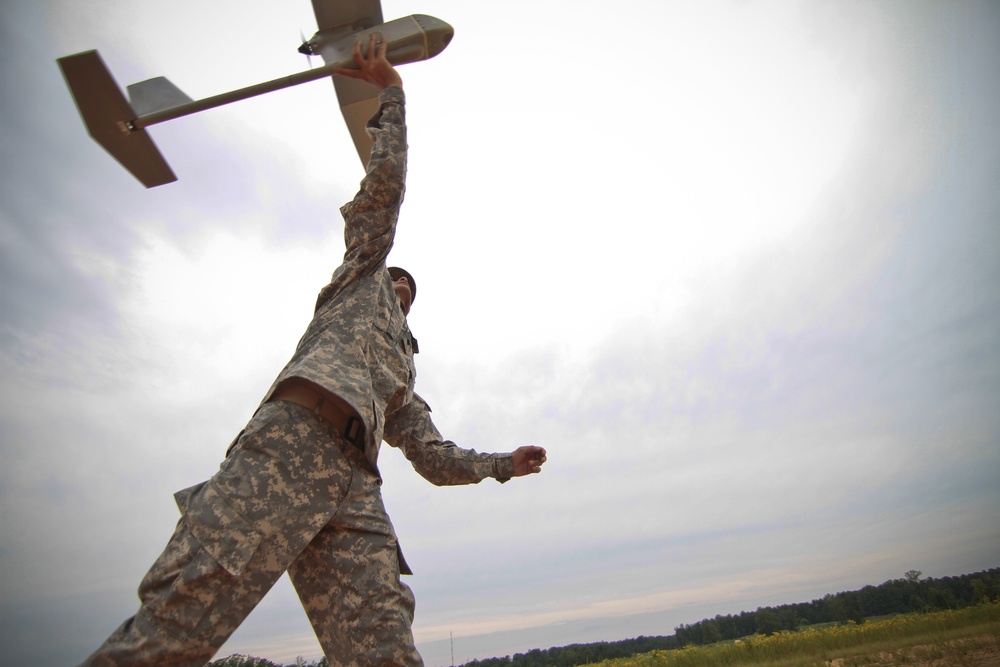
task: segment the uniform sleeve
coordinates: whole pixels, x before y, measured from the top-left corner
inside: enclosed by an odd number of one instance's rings
[[[489,476],[505,483],[514,474],[512,454],[482,454],[470,449],[459,448],[455,443],[444,439],[431,420],[429,406],[415,393],[411,401],[391,415],[387,415],[384,439],[392,446],[401,449],[416,471],[427,480],[438,486],[469,484],[475,484]]]
[[[384,262],[393,244],[397,222],[404,195],[407,164],[407,152],[405,114],[405,95],[400,87],[389,87],[381,90],[379,111],[368,121],[367,131],[373,140],[373,147],[366,174],[354,199],[340,208],[345,224],[345,241],[346,251],[342,263],[333,274],[331,281],[319,294],[316,309],[351,282],[361,276],[375,273]]]

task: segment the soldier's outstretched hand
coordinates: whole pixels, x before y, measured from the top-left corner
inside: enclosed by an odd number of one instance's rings
[[[514,476],[517,477],[540,472],[542,466],[546,460],[546,452],[544,448],[538,446],[528,445],[517,448],[512,454],[514,467]]]
[[[402,79],[394,67],[387,59],[388,42],[380,33],[374,33],[369,36],[367,46],[363,49],[361,39],[355,41],[353,48],[353,60],[359,69],[335,68],[334,73],[340,75],[365,81],[381,89],[391,86],[402,87]]]

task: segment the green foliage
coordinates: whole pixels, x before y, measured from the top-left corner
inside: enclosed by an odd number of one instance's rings
[[[768,636],[774,633],[796,631],[801,625],[862,624],[868,618],[920,612],[928,612],[969,607],[982,601],[1000,598],[1000,567],[979,573],[939,579],[923,578],[921,572],[914,570],[905,573],[903,578],[885,582],[878,586],[866,586],[859,590],[830,594],[811,602],[759,608],[755,611],[706,619],[696,623],[678,626],[673,636],[645,637],[621,641],[569,646],[544,650],[535,649],[524,654],[468,662],[460,667],[573,667],[659,651],[706,645],[758,635]]]
[[[742,639],[703,646],[692,645],[669,651],[655,651],[630,658],[604,662],[599,667],[787,667],[791,665],[820,667],[841,664],[845,667],[902,666],[917,664],[970,665],[987,664],[983,659],[1000,653],[1000,602],[988,602],[974,607],[923,614],[911,614],[870,621],[860,625],[852,622],[811,628],[798,632],[784,632],[765,635],[756,634]]]
[[[206,667],[329,667],[327,659],[324,657],[317,661],[307,661],[300,657],[293,663],[287,666],[262,658],[238,654],[234,654],[227,657],[207,663]]]
[[[633,656],[639,653],[644,653],[656,650],[666,650],[678,647],[675,637],[647,637],[641,636],[634,639],[612,642],[601,642],[589,644],[577,644],[544,650],[534,649],[524,654],[520,653],[510,656],[466,662],[463,667],[532,667],[536,666],[555,667],[571,667]]]
[[[807,619],[810,624],[844,623],[848,622],[863,623],[866,618],[917,612],[927,612],[964,608],[987,600],[1000,598],[1000,568],[957,577],[933,578],[921,578],[922,573],[912,569],[902,578],[885,582],[878,586],[866,586],[860,590],[830,594],[811,602],[763,608],[734,616],[716,617],[676,628],[675,633],[680,646],[709,644],[716,634],[707,628],[718,628],[723,640],[730,640],[754,634],[770,634],[776,631],[793,631]]]
[[[781,627],[778,615],[772,608],[759,608],[755,615],[756,634],[769,635],[779,632]]]
[[[981,572],[957,577],[923,578],[921,571],[909,570],[902,578],[888,581],[878,586],[866,586],[859,590],[830,594],[810,602],[759,608],[753,612],[722,616],[675,628],[675,635],[650,637],[645,636],[614,642],[602,642],[528,651],[510,656],[471,661],[459,667],[574,667],[609,661],[625,660],[652,653],[732,642],[750,637],[784,636],[808,625],[811,631],[829,627],[861,627],[873,625],[867,619],[905,614],[964,609],[1000,598],[1000,567]],[[207,667],[329,667],[325,657],[317,662],[305,662],[300,658],[294,665],[284,666],[265,659],[241,655],[233,655],[210,663]]]
[[[216,660],[208,663],[206,667],[281,667],[283,666],[266,659],[239,654],[234,654],[220,660]]]

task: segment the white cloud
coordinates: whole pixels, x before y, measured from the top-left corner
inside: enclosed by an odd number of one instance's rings
[[[386,4],[386,17],[422,11],[453,22],[457,39],[439,59],[406,67],[412,169],[393,261],[412,268],[421,291],[410,321],[421,343],[419,386],[445,436],[486,451],[533,441],[548,447],[550,463],[537,479],[441,490],[420,481],[397,452],[385,448],[386,501],[417,577],[417,636],[432,665],[441,640],[454,631],[469,659],[551,645],[671,631],[675,623],[877,583],[913,567],[938,577],[996,565],[996,417],[996,212],[997,86],[980,64],[995,61],[996,10],[985,5],[773,3],[624,3],[613,17],[598,3],[515,3],[498,12],[448,0]],[[134,588],[177,520],[170,493],[207,477],[293,348],[342,249],[338,206],[350,197],[361,174],[326,82],[320,82],[157,126],[151,133],[182,180],[147,192],[86,137],[51,58],[97,46],[122,85],[163,73],[196,98],[304,68],[294,46],[312,21],[308,3],[150,7],[57,3],[4,6],[5,102],[4,194],[0,220],[4,273],[0,400],[2,614],[12,628],[67,627],[67,644],[42,648],[4,639],[9,662],[58,665],[80,658],[135,607]],[[282,660],[319,652],[290,588],[283,582],[226,647]]]

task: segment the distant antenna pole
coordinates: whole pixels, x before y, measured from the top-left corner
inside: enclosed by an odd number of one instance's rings
[[[450,630],[449,633],[451,640],[451,667],[455,667],[454,655],[454,651],[453,634]]]

